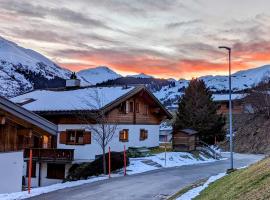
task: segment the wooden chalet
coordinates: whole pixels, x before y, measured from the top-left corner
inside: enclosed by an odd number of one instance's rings
[[[113,151],[123,151],[124,144],[127,147],[154,147],[159,146],[159,124],[165,119],[172,119],[171,115],[153,94],[145,86],[112,86],[106,87],[66,88],[62,90],[53,91],[49,90],[41,90],[35,91],[13,98],[14,102],[20,103],[23,107],[32,111],[52,122],[58,125],[59,134],[58,141],[58,148],[75,149],[74,154],[75,162],[89,161],[95,159],[96,155],[100,155],[102,153],[95,140],[92,132],[86,124],[97,124],[96,118],[98,113],[104,112],[108,123],[117,123],[117,130],[110,144]],[[97,105],[92,96],[98,93],[102,100],[101,105]],[[88,120],[83,120],[81,115],[87,115]]]
[[[183,129],[181,130],[174,130],[172,139],[172,143],[173,149],[180,151],[192,151],[196,149],[196,135],[198,132],[192,129]]]
[[[12,156],[8,160],[12,160],[16,152],[22,152],[22,160],[28,169],[29,152],[31,148],[33,152],[33,170],[32,174],[37,180],[37,185],[41,185],[41,169],[43,163],[71,163],[73,160],[73,149],[57,149],[57,137],[58,129],[57,125],[26,109],[0,96],[0,157],[2,156],[6,159],[8,155]],[[27,171],[26,169],[18,178],[17,182],[22,183],[21,178],[24,176],[26,179]],[[1,158],[0,160],[0,166],[2,166],[6,163],[1,163]],[[21,171],[24,169],[13,169],[17,171]],[[45,173],[53,173],[53,168],[52,171],[48,171]],[[17,159],[16,162],[20,162]],[[0,182],[0,188],[1,186],[1,180]]]

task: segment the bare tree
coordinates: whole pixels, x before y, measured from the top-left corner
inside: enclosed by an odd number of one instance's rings
[[[245,102],[249,107],[249,109],[247,111],[251,112],[255,114],[262,114],[266,116],[268,118],[270,118],[270,85],[270,81],[269,77],[265,77],[258,85],[250,90],[245,98]]]
[[[93,89],[94,92],[87,97],[90,99],[86,99],[84,100],[85,104],[90,108],[86,110],[88,111],[83,111],[79,113],[80,118],[84,121],[84,128],[91,131],[91,134],[93,138],[98,144],[101,148],[102,149],[103,165],[103,171],[105,175],[107,170],[106,167],[106,148],[110,142],[112,140],[117,129],[117,122],[112,120],[112,119],[109,120],[106,112],[102,108],[104,105],[102,97],[104,95],[100,94],[99,94],[97,90]]]

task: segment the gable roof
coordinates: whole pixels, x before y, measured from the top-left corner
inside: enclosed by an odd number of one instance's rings
[[[3,110],[8,113],[26,121],[27,122],[32,124],[51,134],[56,135],[58,130],[56,125],[47,120],[40,116],[8,100],[2,97],[0,97],[0,109]]]
[[[189,135],[193,135],[198,133],[198,131],[191,129],[188,128],[184,129],[180,130],[180,131],[185,133]]]
[[[71,90],[54,91],[48,90],[38,90],[15,97],[11,99],[14,103],[22,104],[24,108],[28,109],[35,112],[43,112],[68,113],[80,111],[93,111],[101,109],[105,111],[109,111],[128,99],[134,95],[142,91],[146,92],[157,104],[164,112],[168,118],[172,118],[171,115],[161,103],[146,87],[142,86],[131,86],[127,87],[119,86],[114,87],[90,87]]]

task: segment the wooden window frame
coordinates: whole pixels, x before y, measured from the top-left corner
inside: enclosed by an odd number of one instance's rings
[[[128,142],[129,140],[129,129],[124,129],[120,131],[119,134],[119,141],[122,142]],[[126,133],[126,138],[125,136]],[[123,133],[123,137],[122,135]]]
[[[148,139],[148,130],[144,129],[140,129],[140,141],[143,141]]]
[[[134,102],[133,101],[129,101],[129,107],[128,105],[129,109],[129,112],[133,113],[134,111]]]
[[[67,139],[66,144],[69,145],[84,145],[84,138],[85,130],[81,129],[68,129],[67,131],[66,129]],[[71,141],[70,140],[70,135],[69,135],[71,131],[74,131],[74,135],[75,133],[74,138],[75,138],[74,141],[75,142]],[[80,137],[77,137],[78,132],[82,132],[82,136]],[[81,142],[77,141],[80,139],[79,138],[82,138],[82,141]]]
[[[47,177],[45,178],[50,179],[64,179],[65,177],[65,164],[48,163],[47,163]],[[49,173],[49,170],[53,170],[51,171]]]
[[[122,102],[119,107],[119,113],[124,114],[126,114],[127,108],[126,102]]]
[[[149,116],[149,105],[145,104],[144,106],[144,110],[143,114],[147,116],[148,114]]]
[[[138,101],[135,105],[135,112],[138,113],[140,112],[140,103]]]

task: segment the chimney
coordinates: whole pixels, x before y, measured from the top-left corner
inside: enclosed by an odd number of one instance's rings
[[[66,82],[66,88],[75,88],[80,87],[80,80],[76,78],[78,77],[76,75],[74,71],[71,75],[70,79],[67,79]]]

